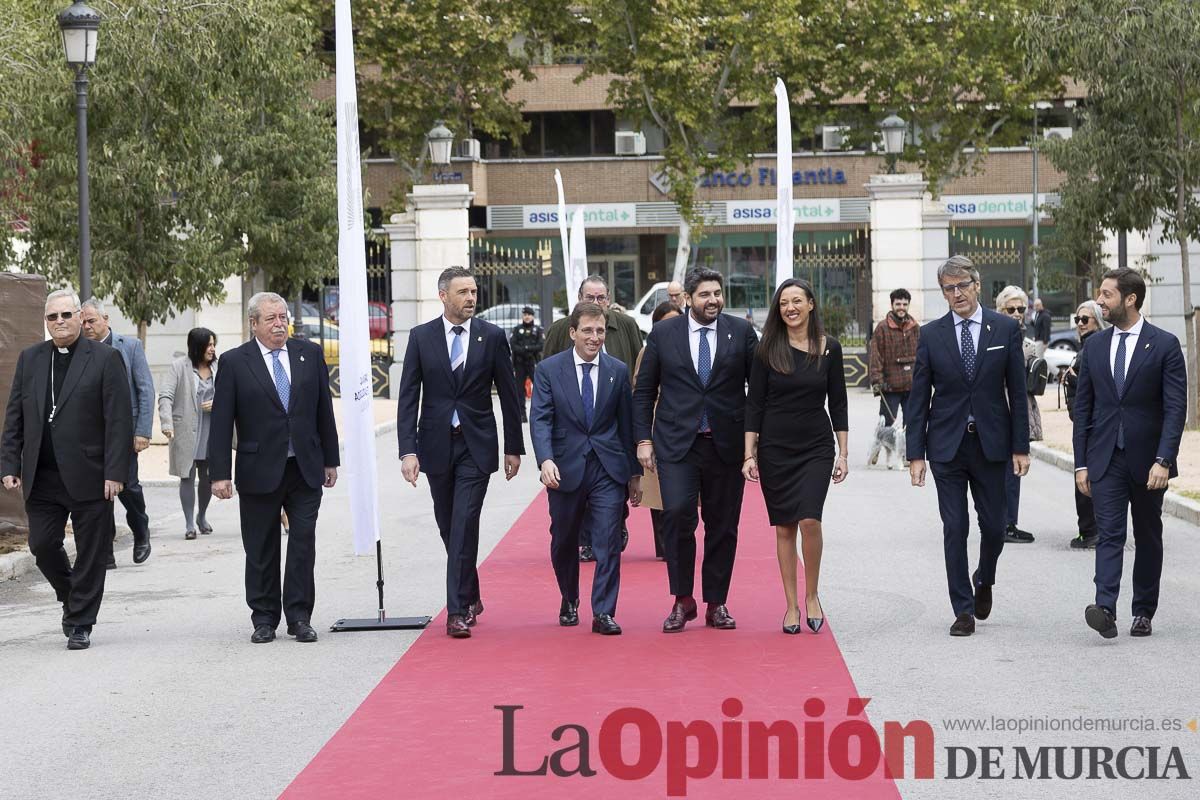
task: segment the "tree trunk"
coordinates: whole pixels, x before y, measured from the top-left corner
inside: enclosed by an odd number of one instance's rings
[[[681,219],[679,226],[679,237],[672,280],[682,284],[687,271],[691,253],[690,234],[690,226],[685,219]]]
[[[1185,355],[1188,389],[1186,427],[1193,430],[1197,425],[1197,345],[1194,321],[1195,310],[1192,302],[1189,254],[1190,228],[1182,224],[1185,219],[1189,178],[1185,161],[1182,173],[1178,176],[1176,202],[1176,231],[1180,248],[1183,313],[1185,332]],[[1186,87],[1178,86],[1178,101],[1175,107],[1177,143],[1178,153],[1186,152],[1183,123],[1183,103],[1186,97]]]
[[[138,321],[138,337],[142,346],[143,350],[145,350],[146,346],[148,327],[149,323],[143,319]]]

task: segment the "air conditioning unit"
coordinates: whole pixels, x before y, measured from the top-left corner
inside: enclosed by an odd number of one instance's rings
[[[842,149],[850,129],[849,126],[842,126],[822,125],[817,128],[817,133],[821,141],[821,149],[824,151],[837,151]]]
[[[1043,130],[1044,139],[1062,139],[1064,140],[1071,139],[1073,134],[1073,128],[1069,127],[1050,127]]]
[[[480,144],[479,140],[472,138],[467,138],[456,142],[455,155],[458,158],[476,161],[480,160]]]
[[[622,156],[638,156],[645,155],[646,151],[646,142],[645,135],[639,131],[617,131],[615,134],[615,154]]]

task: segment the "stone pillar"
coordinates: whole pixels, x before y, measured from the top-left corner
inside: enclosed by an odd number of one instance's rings
[[[922,219],[923,228],[922,233],[923,250],[922,255],[922,282],[911,290],[914,300],[913,306],[922,309],[920,314],[914,313],[914,317],[923,324],[949,312],[949,305],[940,289],[937,277],[937,270],[949,257],[949,227],[952,215],[940,200],[935,201],[927,197],[923,208]],[[918,291],[921,296],[921,303],[917,303]]]
[[[883,320],[890,309],[889,292],[902,286],[912,292],[911,312],[919,319],[926,320],[924,307],[923,214],[927,183],[920,173],[872,175],[865,186],[869,196],[872,267],[872,320]]]
[[[392,274],[392,300],[394,361],[389,375],[392,398],[397,396],[410,329],[435,317],[443,311],[437,292],[437,277],[447,266],[469,266],[469,207],[474,194],[466,184],[418,185],[407,196],[408,211],[394,216],[383,226],[389,237]]]

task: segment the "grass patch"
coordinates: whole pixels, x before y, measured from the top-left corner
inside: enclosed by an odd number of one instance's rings
[[[1200,491],[1181,489],[1177,489],[1176,493],[1191,500],[1200,501]]]

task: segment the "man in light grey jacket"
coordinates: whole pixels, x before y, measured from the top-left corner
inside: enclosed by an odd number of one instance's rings
[[[125,364],[130,389],[134,432],[128,479],[118,497],[126,511],[128,524],[134,535],[133,562],[139,564],[147,560],[151,552],[148,516],[143,492],[138,480],[138,467],[137,454],[149,446],[153,425],[153,412],[155,393],[152,376],[140,340],[118,334],[110,328],[104,304],[93,296],[82,303],[82,334],[88,338],[109,345],[119,351]],[[116,568],[115,556],[110,552],[107,565],[109,569]]]

